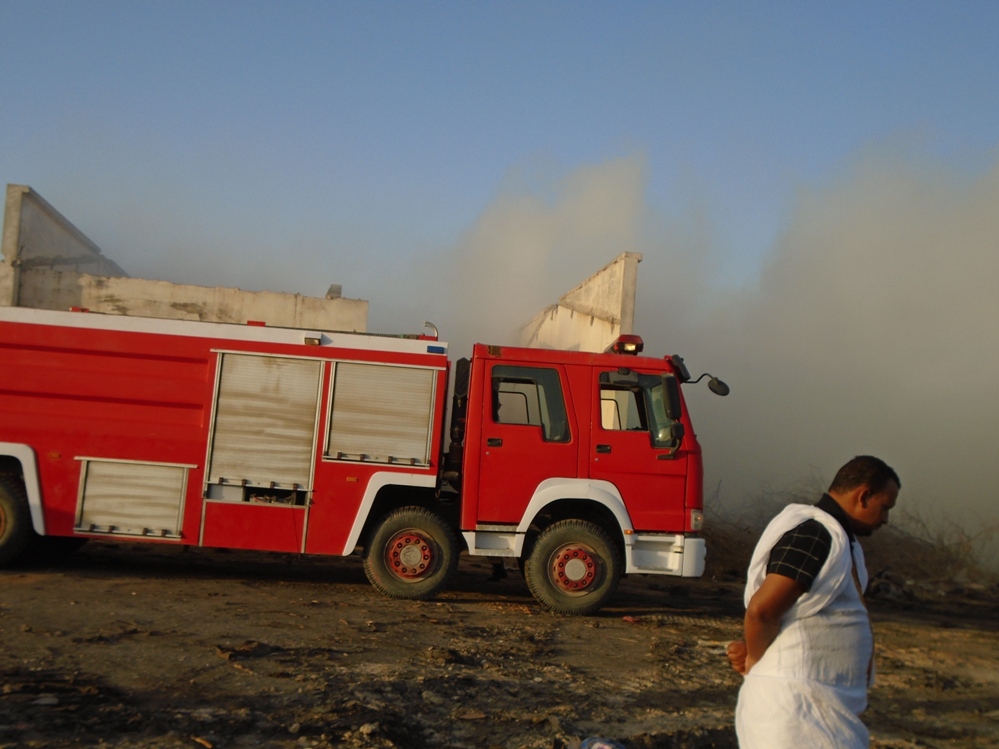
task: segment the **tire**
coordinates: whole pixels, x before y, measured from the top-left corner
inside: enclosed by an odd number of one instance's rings
[[[34,534],[31,522],[30,513],[24,488],[20,481],[9,475],[0,475],[0,566],[5,566],[16,560],[26,549]]]
[[[364,549],[364,569],[370,583],[380,592],[390,597],[414,600],[425,600],[434,596],[448,584],[456,571],[458,559],[458,543],[454,531],[440,516],[422,507],[410,507],[397,510],[386,516],[374,531]]]
[[[566,615],[586,615],[594,613],[607,603],[616,591],[622,572],[621,556],[617,546],[604,530],[592,523],[581,520],[571,519],[554,523],[539,536],[533,545],[525,566],[525,578],[529,589],[536,600],[555,613]]]

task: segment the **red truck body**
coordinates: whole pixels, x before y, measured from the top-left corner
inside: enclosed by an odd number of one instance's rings
[[[521,559],[529,588],[543,605],[564,613],[590,613],[607,602],[623,573],[699,576],[703,570],[701,451],[680,393],[681,381],[671,360],[612,352],[600,354],[475,345],[472,356],[455,367],[450,450],[444,451],[450,364],[446,345],[429,336],[394,337],[0,307],[0,564],[48,538],[97,538],[343,556],[361,548],[368,577],[381,592],[407,598],[429,598],[447,584],[461,553]]]

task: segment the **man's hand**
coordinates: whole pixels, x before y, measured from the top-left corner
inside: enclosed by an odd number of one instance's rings
[[[747,647],[744,640],[737,640],[729,643],[727,647],[726,654],[734,670],[739,673],[745,675],[746,671]]]

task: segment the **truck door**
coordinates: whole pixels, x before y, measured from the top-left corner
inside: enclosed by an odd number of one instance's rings
[[[593,394],[601,419],[592,425],[590,465],[590,478],[607,480],[617,486],[626,504],[636,531],[682,531],[684,527],[684,499],[687,458],[682,442],[673,439],[671,412],[678,419],[679,402],[669,406],[670,394],[665,386],[663,374],[615,370],[595,370]]]
[[[563,367],[520,365],[490,361],[485,381],[490,391],[482,400],[482,446],[478,492],[478,523],[519,523],[538,484],[553,477],[575,477],[577,473],[577,441],[572,437],[576,425],[569,420],[565,396],[567,389]]]

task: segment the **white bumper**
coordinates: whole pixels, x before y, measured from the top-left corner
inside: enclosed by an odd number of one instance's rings
[[[694,537],[687,537],[681,534],[664,534],[634,533],[625,535],[626,547],[626,573],[631,574],[659,574],[686,577],[699,577],[703,575],[706,555],[706,544],[704,538]]]

